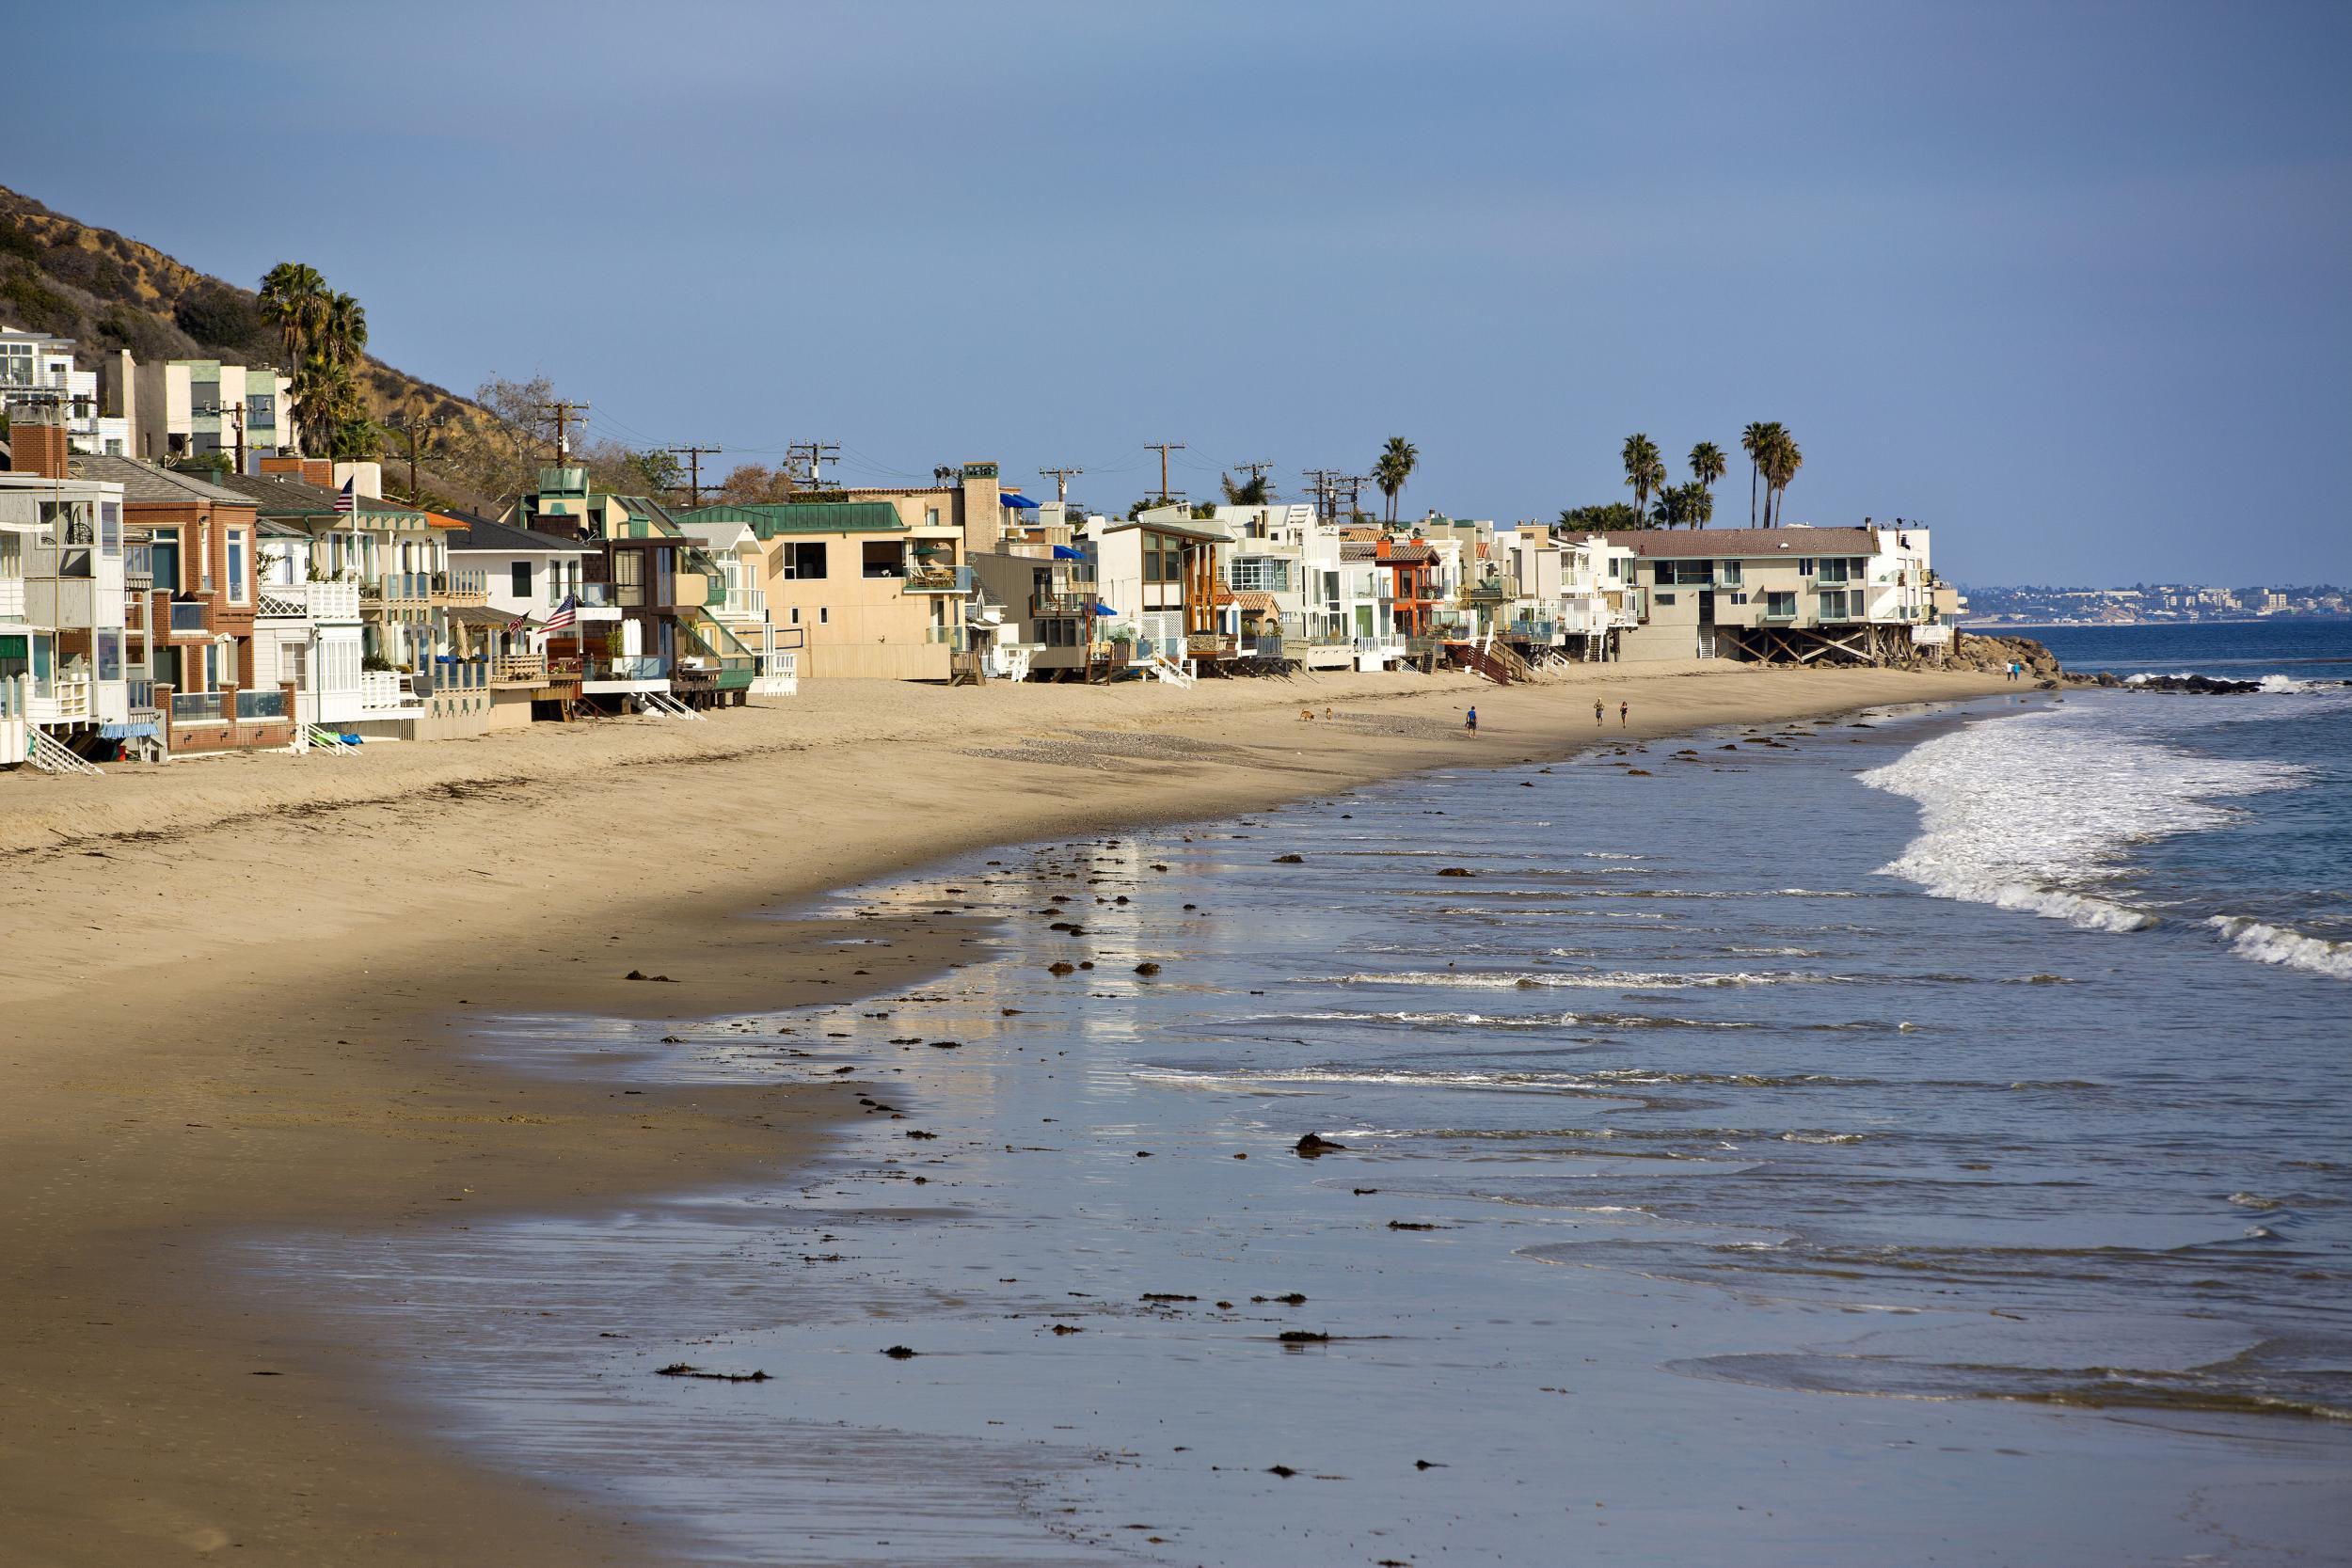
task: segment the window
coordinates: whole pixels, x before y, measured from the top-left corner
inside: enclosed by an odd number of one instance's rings
[[[510,594],[514,598],[529,600],[533,591],[532,565],[528,562],[518,561],[510,563]]]
[[[925,507],[925,527],[930,528],[936,528],[940,526],[940,508],[934,505]]]
[[[275,393],[248,393],[246,402],[248,428],[272,426],[276,423]]]
[[[829,624],[829,608],[820,606],[818,610],[819,625]]]
[[[153,531],[151,556],[153,588],[167,593],[178,593],[182,587],[180,572],[180,531],[176,528],[158,528]]]
[[[1041,620],[1037,623],[1040,641],[1048,647],[1071,647],[1078,645],[1078,624],[1073,620],[1055,618]]]
[[[1658,563],[1656,579],[1659,583],[1698,586],[1708,586],[1714,582],[1714,562],[1707,560],[1663,561]]]
[[[862,575],[867,578],[891,578],[904,577],[906,571],[904,546],[897,541],[865,542],[862,546]]]
[[[1677,600],[1677,594],[1670,593],[1658,593],[1655,596],[1655,603],[1662,606],[1675,604]]]
[[[249,535],[243,530],[228,530],[226,533],[227,576],[229,595],[232,602],[246,603],[250,596],[246,574]]]
[[[1742,583],[1742,563],[1737,560],[1726,560],[1720,562],[1717,581],[1724,586],[1737,587]]]
[[[801,611],[799,607],[790,607],[789,615],[789,624],[796,626],[800,625],[801,617]]]
[[[95,632],[96,666],[97,679],[103,683],[122,679],[122,632],[102,629]]]
[[[278,675],[281,680],[290,680],[299,691],[311,689],[309,673],[309,649],[306,643],[295,641],[278,643]]]
[[[1771,619],[1793,619],[1796,613],[1797,595],[1793,591],[1786,592],[1767,592],[1765,616]]]
[[[1818,574],[1820,581],[1823,584],[1843,584],[1849,579],[1848,562],[1843,558],[1827,558],[1820,561]]]
[[[824,578],[827,575],[826,546],[821,542],[787,543],[781,549],[779,575],[785,578]]]
[[[99,508],[100,517],[99,541],[102,556],[108,560],[119,558],[121,546],[121,504],[114,501],[102,501]]]
[[[1611,557],[1608,562],[1608,576],[1613,579],[1622,579],[1624,573],[1625,559],[1621,557]]]
[[[614,602],[621,607],[642,607],[646,603],[644,581],[645,560],[644,552],[632,550],[613,551],[612,558]]]
[[[1820,594],[1819,615],[1825,620],[1845,619],[1855,610],[1854,600],[1860,596],[1847,590],[1823,590]]]

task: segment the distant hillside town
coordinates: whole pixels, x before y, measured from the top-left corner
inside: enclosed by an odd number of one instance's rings
[[[2089,626],[2344,617],[2352,613],[2352,592],[2334,585],[2230,588],[2180,584],[2137,584],[2128,587],[2100,588],[2027,586],[1966,588],[1967,627],[1976,628],[2003,626]]]

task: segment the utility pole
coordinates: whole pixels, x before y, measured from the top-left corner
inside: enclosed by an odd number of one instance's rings
[[[1164,506],[1182,492],[1171,492],[1168,483],[1168,453],[1174,450],[1185,450],[1185,443],[1145,443],[1145,449],[1158,451],[1160,458],[1161,480],[1159,488],[1160,503]]]
[[[234,471],[238,476],[244,476],[246,464],[246,411],[244,403],[240,401],[230,405],[235,430],[236,465]]]
[[[566,425],[569,420],[579,417],[582,423],[591,404],[584,401],[556,400],[540,405],[542,413],[551,414],[555,421],[555,448],[556,467],[566,466],[568,448],[566,437]]]
[[[1335,501],[1337,485],[1343,477],[1339,470],[1318,468],[1302,470],[1302,477],[1308,481],[1316,502],[1316,514],[1319,521],[1329,522],[1336,520]]]
[[[787,448],[787,465],[801,459],[808,463],[807,482],[811,489],[822,488],[820,463],[828,458],[837,458],[840,451],[839,444],[821,441],[795,442]]]
[[[437,420],[422,420],[419,418],[416,402],[412,399],[401,426],[407,439],[407,499],[413,506],[417,501],[419,493],[417,474],[421,431],[436,427],[444,421]]]
[[[690,479],[691,509],[700,509],[699,459],[700,455],[717,455],[723,449],[690,446],[682,448],[674,447],[663,450],[670,454],[687,456],[690,467]]]
[[[1069,478],[1084,474],[1085,470],[1079,467],[1041,468],[1038,471],[1041,477],[1052,477],[1057,481],[1057,501],[1066,503]]]
[[[1253,483],[1261,479],[1277,465],[1270,462],[1248,462],[1235,465],[1236,467],[1248,470]]]

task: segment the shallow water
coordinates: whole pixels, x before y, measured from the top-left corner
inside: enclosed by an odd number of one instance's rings
[[[2346,990],[2322,969],[2249,961],[2152,857],[2261,827],[2251,807],[2316,787],[2313,765],[2132,731],[2150,697],[1979,704],[1973,724],[1931,716],[1725,733],[1558,766],[1426,777],[1205,829],[1000,851],[839,899],[838,909],[1002,915],[964,969],[914,995],[704,1026],[500,1020],[485,1048],[540,1069],[660,1077],[819,1076],[851,1063],[884,1105],[783,1187],[688,1196],[614,1216],[503,1223],[433,1237],[271,1239],[267,1271],[369,1326],[413,1370],[410,1392],[492,1462],[580,1483],[723,1562],[1897,1561],[2106,1563],[2292,1560],[2352,1537]],[[2302,772],[2196,781],[2144,801],[2138,829],[2095,824],[2036,863],[2028,832],[1954,873],[1950,816],[1984,817],[1965,781],[2037,800],[2064,786],[2069,726],[2088,744]],[[2153,913],[2131,926],[1996,895],[2009,885]],[[675,1361],[773,1379],[730,1385],[656,1376]],[[1347,1147],[1310,1162],[1290,1148],[1311,1130]]]

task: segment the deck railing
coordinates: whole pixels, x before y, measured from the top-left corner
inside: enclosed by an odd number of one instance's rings
[[[209,606],[202,601],[172,601],[169,606],[169,630],[173,633],[201,633],[207,629]]]
[[[491,683],[495,686],[534,686],[545,684],[548,675],[548,663],[544,654],[499,655],[491,660]]]
[[[257,721],[285,719],[286,713],[283,690],[278,689],[241,689],[235,692],[235,716],[239,721]]]
[[[173,692],[170,716],[175,723],[220,722],[224,717],[224,693],[216,691],[205,692]]]

